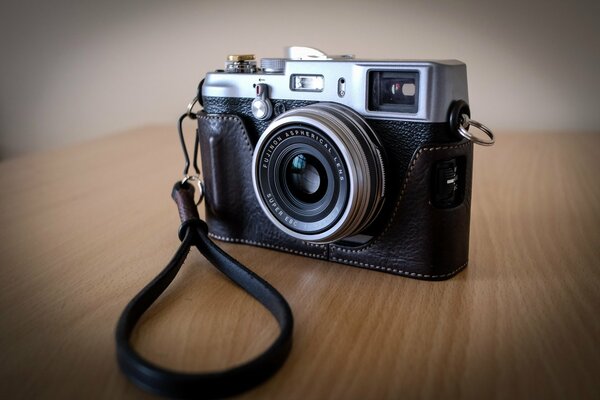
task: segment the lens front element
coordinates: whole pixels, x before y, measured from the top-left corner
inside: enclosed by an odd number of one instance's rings
[[[327,188],[327,175],[324,167],[313,155],[301,153],[292,158],[291,162],[289,162],[286,168],[286,185],[294,197],[301,201],[309,204],[313,204],[322,198]]]
[[[286,112],[275,119],[260,137],[253,156],[253,179],[254,189],[261,207],[272,222],[285,233],[302,240],[320,243],[332,242],[357,233],[366,227],[378,213],[383,202],[384,188],[384,166],[379,142],[374,133],[362,117],[351,109],[335,103],[320,103]]]

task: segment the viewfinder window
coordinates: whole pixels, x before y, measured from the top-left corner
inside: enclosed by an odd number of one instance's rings
[[[378,111],[408,113],[416,113],[418,110],[418,72],[378,71],[369,71],[369,85],[368,108],[371,111]]]

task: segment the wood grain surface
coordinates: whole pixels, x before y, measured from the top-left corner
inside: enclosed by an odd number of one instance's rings
[[[560,134],[499,134],[496,147],[475,149],[474,184],[469,267],[450,281],[424,282],[242,245],[222,244],[223,248],[273,284],[288,299],[295,316],[294,344],[289,360],[271,380],[239,398],[279,399],[600,398],[600,135]],[[131,297],[161,270],[177,246],[178,215],[169,193],[183,166],[174,129],[155,125],[67,148],[0,162],[0,349],[0,394],[5,399],[154,398],[130,384],[117,369],[113,334],[118,316]],[[173,285],[149,311],[136,331],[134,345],[149,359],[180,371],[206,371],[229,367],[263,351],[277,333],[276,321],[255,302],[225,279],[199,255],[192,253]]]

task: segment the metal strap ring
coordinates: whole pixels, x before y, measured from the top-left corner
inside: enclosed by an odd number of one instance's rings
[[[196,202],[196,206],[198,206],[202,201],[204,197],[204,184],[199,175],[185,175],[181,182],[182,185],[188,182],[188,181],[191,182],[196,181],[197,183],[199,196],[197,201]]]
[[[477,144],[485,146],[492,146],[495,142],[494,136],[491,130],[484,125],[477,121],[470,119],[468,115],[462,113],[461,118],[461,122],[458,127],[458,132],[465,138],[472,141]],[[478,129],[482,132],[485,133],[489,140],[483,139],[473,135],[467,130],[471,125]]]
[[[192,119],[196,119],[196,115],[192,112],[192,110],[195,104],[198,103],[198,98],[197,96],[188,104],[187,111],[187,116]]]

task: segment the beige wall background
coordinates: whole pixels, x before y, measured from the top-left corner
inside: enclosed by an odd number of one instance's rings
[[[0,158],[61,146],[138,126],[159,123],[173,124],[194,94],[197,83],[207,71],[222,67],[226,55],[232,53],[255,53],[258,57],[280,56],[287,45],[313,46],[332,54],[350,53],[367,58],[457,58],[467,63],[472,116],[498,131],[600,131],[600,111],[598,97],[600,90],[600,6],[598,1],[507,1],[488,2],[480,0],[437,1],[348,0],[160,1],[9,1],[1,4],[0,29],[1,59],[0,74]]]

